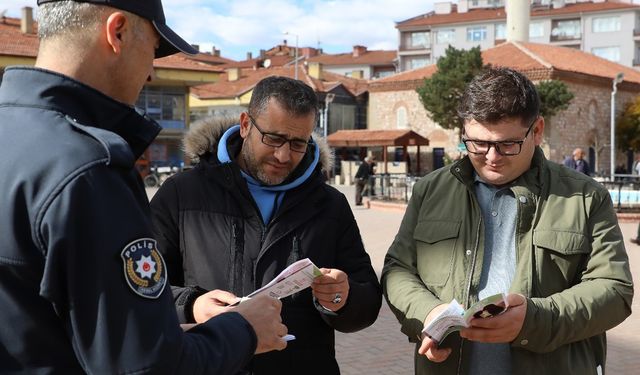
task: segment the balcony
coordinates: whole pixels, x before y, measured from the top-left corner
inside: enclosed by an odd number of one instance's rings
[[[549,41],[554,42],[574,41],[578,41],[581,40],[581,34],[558,34],[556,35],[552,34]]]

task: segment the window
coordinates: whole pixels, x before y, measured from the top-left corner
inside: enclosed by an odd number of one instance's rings
[[[581,24],[579,18],[574,20],[561,20],[552,22],[552,27],[551,34],[552,40],[568,40],[579,39],[581,36]]]
[[[620,61],[620,47],[616,46],[610,47],[600,47],[592,48],[591,53],[597,56],[611,61],[618,62]]]
[[[405,107],[399,107],[396,111],[396,125],[397,129],[405,129],[408,127],[407,118],[407,111]]]
[[[437,31],[436,36],[436,42],[439,44],[450,44],[455,42],[455,30],[453,29],[449,29],[445,30],[441,30]]]
[[[495,39],[506,39],[506,23],[495,24]]]
[[[603,17],[593,18],[592,24],[592,28],[594,33],[605,32],[611,32],[620,31],[621,29],[620,17],[616,16],[614,17]]]
[[[543,37],[544,35],[544,30],[542,22],[531,22],[529,26],[529,36],[530,38],[534,38]]]
[[[430,33],[428,32],[412,32],[410,35],[409,47],[415,49],[428,47],[430,43],[429,44]]]
[[[185,95],[185,91],[170,87],[144,87],[135,105],[144,110],[148,116],[157,121],[164,129],[185,129],[186,112]]]
[[[416,56],[414,57],[406,57],[405,60],[405,70],[411,70],[423,67],[427,65],[428,65],[429,61],[428,57],[424,56]]]
[[[486,27],[482,26],[478,26],[476,27],[471,27],[467,28],[467,41],[471,41],[474,42],[478,41],[482,41],[486,39]]]

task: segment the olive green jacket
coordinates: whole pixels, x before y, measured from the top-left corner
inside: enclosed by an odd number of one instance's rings
[[[605,369],[606,345],[605,331],[617,325],[630,315],[633,292],[632,278],[622,236],[608,191],[589,177],[546,160],[541,150],[537,147],[530,169],[518,178],[511,187],[518,204],[515,245],[517,254],[516,272],[509,292],[522,294],[527,297],[527,310],[522,330],[511,344],[513,372],[519,374],[595,374],[598,365]],[[401,329],[413,342],[417,342],[426,316],[433,308],[454,298],[467,306],[476,301],[484,253],[484,226],[480,209],[474,191],[473,167],[467,157],[422,178],[415,186],[399,231],[386,256],[382,276],[385,297],[401,324]],[[425,356],[416,356],[416,374],[467,374],[469,359],[469,346],[456,332],[441,344],[454,348],[446,362],[431,363]]]

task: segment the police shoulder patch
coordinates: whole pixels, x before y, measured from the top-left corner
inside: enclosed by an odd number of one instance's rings
[[[145,298],[156,299],[162,294],[167,282],[167,270],[163,259],[156,246],[157,242],[153,239],[149,238],[141,238],[130,243],[122,250],[121,255],[123,262],[125,279],[130,288],[138,295]]]

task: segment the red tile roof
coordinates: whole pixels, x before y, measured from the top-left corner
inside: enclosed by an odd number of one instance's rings
[[[356,58],[352,52],[339,54],[324,54],[309,58],[307,62],[318,62],[327,65],[392,65],[397,55],[397,51],[375,50],[368,50],[357,57]]]
[[[417,133],[411,130],[376,130],[361,129],[357,130],[340,130],[329,135],[327,139],[328,144],[333,147],[365,147],[380,146],[429,145],[429,140],[423,137]]]
[[[203,53],[201,52],[196,55],[192,56],[184,55],[189,59],[197,61],[214,65],[225,64],[236,62],[234,60],[219,56],[216,56],[209,53]]]
[[[204,72],[216,72],[221,73],[225,71],[218,65],[213,65],[202,62],[195,61],[189,56],[182,53],[172,55],[154,60],[154,67],[157,68],[184,70]]]
[[[36,57],[39,45],[39,40],[37,34],[37,23],[34,23],[35,34],[25,34],[21,32],[20,25],[21,19],[5,17],[0,19],[0,55],[9,56]],[[219,67],[192,60],[182,53],[154,60],[154,67],[179,70],[214,72],[223,72]]]
[[[507,42],[486,50],[482,52],[483,62],[495,66],[509,67],[530,75],[536,75],[531,79],[556,78],[563,75],[575,75],[583,77],[589,77],[610,82],[620,72],[624,73],[624,81],[635,85],[640,86],[640,71],[615,63],[585,52],[567,47],[553,46],[545,44],[529,43]],[[389,77],[370,82],[370,91],[386,91],[398,89],[399,85],[404,83],[409,85],[404,90],[415,89],[419,85],[422,79],[427,78],[437,71],[437,66],[433,64],[422,68],[397,74]]]
[[[280,55],[278,56],[266,56],[263,58],[253,58],[248,60],[238,61],[227,63],[219,66],[225,69],[228,68],[236,68],[251,69],[257,66],[261,66],[267,58],[270,62],[270,67],[277,67],[282,66],[294,60],[294,57],[286,55]]]
[[[241,77],[235,81],[228,81],[228,76],[226,73],[220,76],[219,82],[197,86],[191,89],[191,94],[201,99],[216,99],[235,98],[244,94],[253,89],[258,82],[264,78],[271,76],[286,76],[291,78],[295,78],[295,67],[293,65],[284,67],[264,68],[256,70],[241,70]],[[322,80],[315,79],[309,75],[303,64],[299,64],[298,71],[298,78],[310,86],[317,92],[321,92],[326,93],[341,85],[355,97],[367,91],[368,87],[367,81],[352,78],[324,71]]]
[[[439,26],[448,24],[467,23],[479,22],[493,20],[506,20],[505,7],[489,9],[485,8],[469,9],[469,11],[464,13],[457,13],[455,5],[450,14],[436,14],[432,12],[408,19],[403,21],[397,22],[396,27],[399,29],[409,29],[415,26]],[[609,0],[601,3],[587,3],[565,4],[564,7],[555,9],[542,7],[532,8],[531,13],[532,19],[539,17],[546,17],[562,15],[609,11],[631,9],[640,9],[639,5],[620,2],[613,0]]]
[[[14,18],[2,17],[0,20],[0,55],[30,57],[36,57],[38,51],[39,41],[37,35],[37,25],[34,21],[34,34],[25,34],[21,32],[20,25],[20,19]]]

